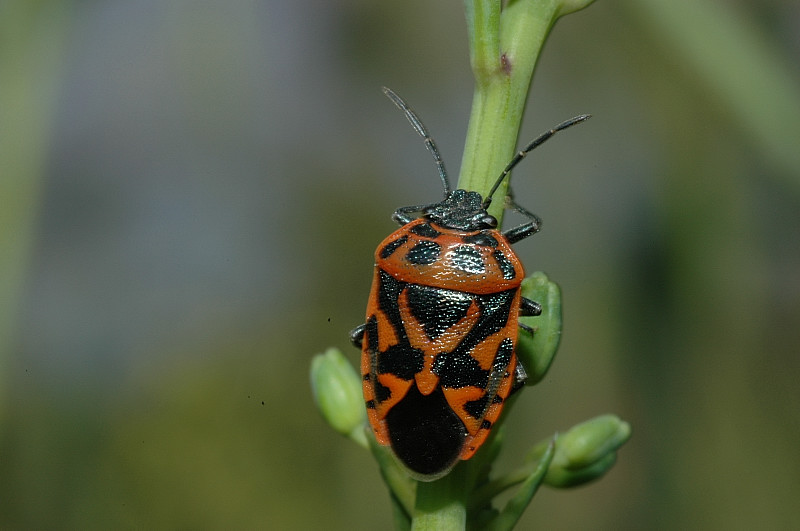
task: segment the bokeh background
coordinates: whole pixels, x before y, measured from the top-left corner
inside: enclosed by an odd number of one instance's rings
[[[433,132],[453,176],[457,175],[472,95],[463,5],[458,0],[389,2],[305,0],[291,2],[5,1],[0,7],[0,528],[385,529],[391,517],[388,497],[370,455],[328,429],[313,407],[308,381],[309,359],[331,345],[358,359],[346,336],[363,317],[375,245],[394,228],[389,216],[395,207],[435,200],[442,193],[429,155],[402,116],[379,91],[386,84],[408,99]],[[790,529],[800,525],[800,57],[800,4],[787,0],[602,0],[558,22],[538,65],[521,141],[576,113],[592,112],[592,121],[557,136],[515,171],[516,198],[545,219],[542,233],[516,246],[529,270],[543,270],[563,288],[565,328],[561,350],[546,381],[525,392],[512,413],[501,466],[511,468],[532,443],[600,413],[613,412],[631,422],[635,433],[604,480],[569,492],[542,489],[519,526],[523,529]]]

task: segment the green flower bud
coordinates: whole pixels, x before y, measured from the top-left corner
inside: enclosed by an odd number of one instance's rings
[[[551,487],[558,488],[566,488],[578,486],[588,483],[603,476],[613,465],[616,461],[616,452],[613,452],[591,465],[582,469],[572,470],[556,467],[551,467],[544,479],[544,483]]]
[[[585,8],[595,0],[563,0],[560,2],[560,6],[558,14],[559,17],[565,15],[566,15]]]
[[[330,348],[323,354],[315,356],[312,361],[310,375],[314,399],[322,415],[332,428],[344,435],[349,437],[362,446],[368,447],[363,428],[366,419],[366,415],[360,379],[352,366],[338,349]]]
[[[557,454],[553,463],[561,464],[567,469],[576,469],[588,466],[601,459],[609,453],[617,450],[630,436],[630,426],[614,415],[602,415],[573,427],[565,434],[559,438]]]
[[[542,308],[542,315],[533,317],[521,317],[519,322],[530,327],[534,330],[533,335],[524,329],[520,330],[517,347],[517,354],[528,375],[527,385],[537,384],[545,375],[553,360],[560,341],[562,322],[560,289],[556,283],[549,281],[548,277],[542,272],[535,272],[522,282],[521,292],[523,296],[539,303]]]
[[[556,487],[567,487],[579,485],[601,477],[615,462],[617,449],[629,439],[631,432],[629,424],[612,415],[603,415],[575,426],[557,440],[555,455],[545,480],[547,484]]]

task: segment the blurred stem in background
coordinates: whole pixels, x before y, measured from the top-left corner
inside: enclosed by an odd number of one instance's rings
[[[778,176],[783,177],[796,193],[800,190],[800,150],[797,143],[800,138],[800,86],[790,67],[768,39],[747,16],[745,11],[727,3],[699,2],[692,0],[636,0],[625,3],[631,12],[640,18],[644,27],[649,27],[662,47],[674,58],[675,63],[683,65],[712,96],[719,109],[732,116],[743,132],[761,151]]]
[[[36,230],[36,221],[39,210],[41,181],[46,165],[56,98],[62,74],[64,43],[68,27],[69,3],[57,1],[34,2],[18,0],[0,3],[0,173],[0,196],[2,203],[0,210],[0,417],[4,416],[6,381],[11,352],[14,347],[21,298]]]
[[[759,216],[771,188],[796,197],[800,191],[800,87],[794,68],[775,46],[774,36],[765,34],[754,22],[755,6],[686,0],[639,0],[623,3],[666,61],[653,61],[659,54],[651,54],[640,75],[645,80],[647,99],[659,118],[653,121],[664,147],[664,166],[658,180],[663,241],[658,260],[661,290],[646,285],[627,305],[626,328],[640,333],[628,367],[637,367],[635,359],[643,349],[651,352],[647,366],[642,366],[632,379],[650,403],[647,408],[665,433],[682,434],[688,455],[704,456],[713,448],[714,458],[675,459],[670,445],[651,444],[647,449],[655,466],[648,474],[658,478],[663,463],[672,462],[668,483],[655,483],[664,502],[654,519],[669,518],[674,528],[697,526],[696,511],[689,500],[704,499],[711,491],[718,500],[737,500],[743,484],[730,480],[729,463],[738,463],[735,474],[750,483],[747,508],[731,505],[704,523],[714,528],[751,528],[786,517],[775,492],[797,492],[796,480],[785,473],[785,453],[792,445],[785,429],[773,424],[786,399],[782,379],[761,368],[780,358],[774,349],[780,325],[770,321],[780,314],[773,291],[787,280],[769,277],[771,234],[782,232],[769,227],[770,220]],[[659,317],[647,316],[643,308],[658,308]],[[756,433],[758,437],[741,437],[745,432]],[[760,380],[770,373],[769,383]]]

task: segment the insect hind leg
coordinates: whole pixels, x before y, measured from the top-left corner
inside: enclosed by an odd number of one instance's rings
[[[514,372],[514,380],[510,389],[509,396],[513,395],[515,393],[524,386],[528,378],[527,372],[525,370],[521,362],[518,359]]]

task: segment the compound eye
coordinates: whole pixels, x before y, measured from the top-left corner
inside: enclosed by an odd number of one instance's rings
[[[497,220],[494,216],[488,215],[487,215],[483,217],[482,222],[490,228],[496,228],[498,224]]]

